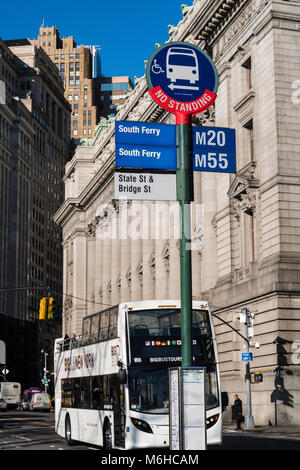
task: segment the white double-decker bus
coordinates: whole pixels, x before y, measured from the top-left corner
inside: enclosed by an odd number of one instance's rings
[[[109,448],[123,449],[169,447],[169,391],[168,368],[181,365],[181,313],[179,301],[143,301],[123,303],[84,318],[83,323],[82,336],[71,339],[57,339],[55,343],[55,431],[71,445],[75,440]],[[193,365],[206,367],[207,444],[222,444],[222,411],[220,382],[215,333],[208,304],[203,302],[193,302]]]

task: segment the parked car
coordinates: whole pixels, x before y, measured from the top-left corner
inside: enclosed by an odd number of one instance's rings
[[[7,403],[5,399],[1,398],[0,399],[0,410],[3,411],[7,411]]]
[[[21,409],[22,411],[30,409],[29,408],[30,400],[22,400],[21,405]]]
[[[46,393],[34,393],[29,404],[29,409],[30,411],[39,410],[50,411],[50,398],[48,394]]]

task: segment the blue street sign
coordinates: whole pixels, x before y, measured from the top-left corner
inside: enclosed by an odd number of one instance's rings
[[[209,55],[201,49],[194,45],[184,42],[171,42],[156,49],[147,62],[146,73],[147,82],[151,96],[163,107],[172,113],[181,112],[189,114],[193,114],[207,108],[208,101],[211,105],[216,96],[215,94],[218,87],[218,76],[215,65]],[[188,108],[184,103],[189,103]]]
[[[116,167],[135,168],[163,169],[168,170],[176,170],[177,166],[177,162],[176,147],[135,145],[121,144],[116,143]]]
[[[193,151],[193,167],[194,171],[220,172],[227,173],[236,173],[236,147],[235,130],[227,128],[207,127],[192,127]]]
[[[175,125],[167,124],[161,124],[144,122],[126,121],[115,121],[115,142],[118,143],[132,144],[147,145],[170,146],[176,146],[176,130]]]
[[[213,127],[203,126],[201,127],[197,126],[193,126],[192,129],[193,143],[193,147],[199,147],[203,148],[206,147],[211,149],[219,147],[219,149],[235,151],[236,147],[235,129],[219,127]]]
[[[244,361],[248,362],[253,360],[253,353],[251,352],[247,352],[249,353],[242,353],[242,361]]]

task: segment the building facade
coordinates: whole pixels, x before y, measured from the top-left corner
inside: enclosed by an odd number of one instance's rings
[[[1,133],[1,204],[2,208],[1,221],[1,273],[0,284],[1,288],[48,287],[58,297],[58,310],[61,305],[62,264],[61,229],[53,221],[53,215],[64,200],[63,172],[69,154],[70,108],[64,97],[63,85],[56,68],[42,49],[32,45],[26,39],[23,44],[19,41],[1,41],[1,79],[6,85],[6,104],[0,105]],[[34,321],[38,319],[39,299],[48,292],[35,291],[15,291],[0,296],[1,313],[20,319]]]
[[[300,120],[299,87],[300,65],[295,61],[300,45],[300,2],[275,0],[194,0],[189,7],[183,6],[183,18],[176,27],[170,28],[170,41],[186,41],[201,47],[211,55],[219,74],[218,97],[213,108],[193,117],[193,124],[235,128],[237,138],[237,171],[236,175],[194,172],[193,230],[193,298],[207,300],[220,319],[215,318],[221,373],[222,390],[228,392],[232,404],[234,393],[238,393],[246,407],[245,363],[241,360],[244,343],[234,329],[244,333],[239,318],[241,308],[248,308],[254,315],[254,334],[252,344],[259,343],[259,348],[251,347],[254,356],[250,371],[263,373],[263,382],[252,384],[252,413],[256,424],[300,424],[300,372],[299,349],[300,332],[299,233],[300,171],[298,160],[300,145],[298,129]],[[114,123],[105,123],[92,145],[78,147],[73,158],[66,166],[65,183],[65,201],[54,218],[63,227],[64,271],[64,291],[63,332],[81,334],[82,317],[121,301],[155,299],[178,299],[180,295],[178,224],[178,203],[172,203],[114,200],[115,147],[114,138]],[[144,75],[115,117],[120,120],[174,123],[173,117],[154,103],[150,97]],[[225,413],[225,420],[231,420],[230,406]]]

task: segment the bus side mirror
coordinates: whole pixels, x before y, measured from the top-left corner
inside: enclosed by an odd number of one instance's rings
[[[124,369],[120,369],[118,375],[119,379],[119,383],[123,385],[126,384],[127,378],[126,370]]]
[[[228,397],[228,393],[226,392],[222,392],[221,395],[222,407],[222,411],[223,413],[226,409],[228,405],[229,400]]]

